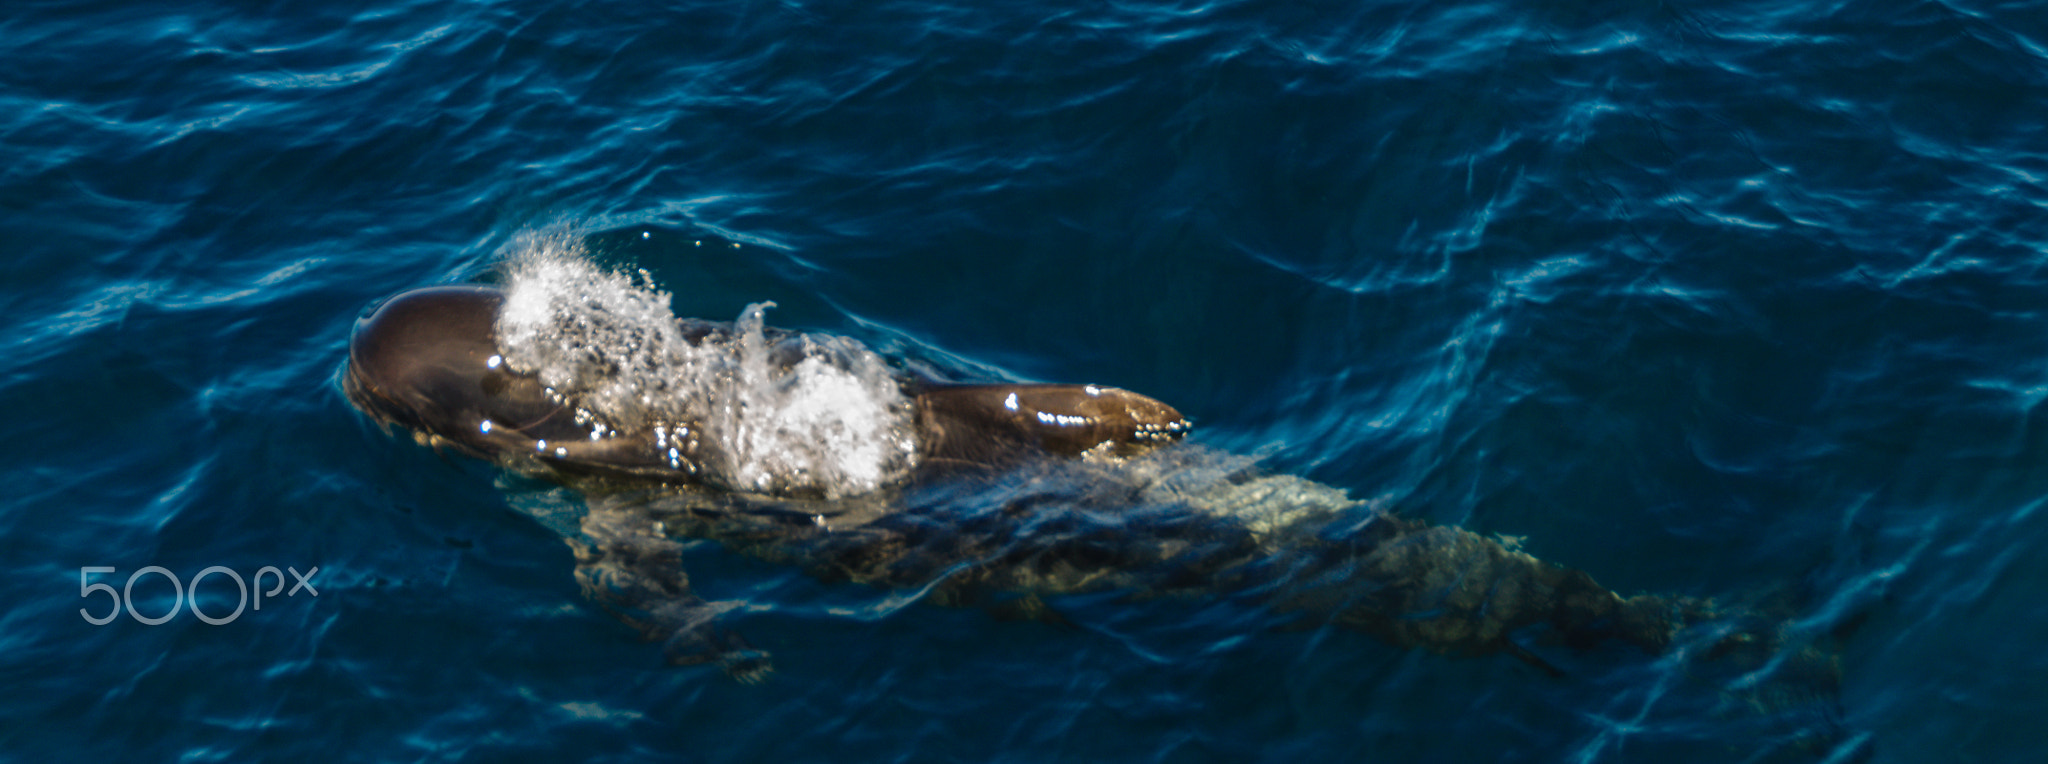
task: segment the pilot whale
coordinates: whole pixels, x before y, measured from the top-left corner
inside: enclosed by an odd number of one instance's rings
[[[915,591],[928,603],[1001,607],[1056,621],[1042,596],[1117,590],[1138,595],[1243,593],[1275,609],[1362,631],[1394,644],[1451,654],[1507,653],[1551,674],[1563,674],[1540,651],[1622,643],[1656,655],[1670,649],[1690,627],[1728,617],[1709,600],[1684,596],[1622,595],[1579,571],[1535,558],[1513,543],[1394,516],[1311,481],[1264,471],[1250,460],[1180,442],[1191,429],[1187,418],[1166,403],[1110,386],[1050,384],[954,384],[896,373],[908,439],[882,449],[880,459],[909,466],[858,492],[836,491],[797,479],[746,479],[746,456],[717,420],[747,402],[699,406],[696,418],[644,412],[632,418],[591,412],[596,384],[517,368],[505,335],[508,293],[492,286],[429,287],[390,297],[358,322],[350,340],[343,388],[358,409],[425,442],[582,488],[589,506],[576,539],[577,575],[592,600],[666,646],[673,663],[713,663],[745,681],[768,671],[768,657],[720,623],[727,605],[698,599],[680,562],[681,539],[711,539],[736,552],[799,567],[820,579]],[[682,352],[711,348],[745,359],[712,370],[701,384],[725,384],[753,365],[788,370],[849,362],[843,348],[739,322],[725,324],[670,317]],[[1713,650],[1769,654],[1777,644],[1769,628],[1730,627],[1708,639]],[[1004,469],[1081,476],[1037,492],[1004,485]],[[948,512],[949,496],[977,493],[989,511]],[[602,381],[633,361],[597,359],[586,376]]]

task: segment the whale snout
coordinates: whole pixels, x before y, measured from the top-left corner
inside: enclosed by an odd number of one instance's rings
[[[496,354],[492,328],[500,296],[491,290],[465,287],[440,287],[410,291],[385,300],[372,314],[358,321],[350,338],[348,379],[351,395],[366,411],[401,424],[418,427],[446,413],[447,397],[462,398],[490,372],[490,358]]]
[[[536,450],[535,444],[552,437],[564,441],[588,435],[575,425],[572,415],[532,377],[515,374],[506,368],[495,341],[495,321],[504,294],[493,288],[478,286],[446,286],[414,290],[392,297],[356,325],[350,341],[345,387],[352,403],[376,419],[405,427],[431,442],[487,457]]]
[[[494,290],[465,287],[438,287],[407,292],[385,300],[371,315],[359,320],[350,338],[347,388],[351,398],[360,408],[382,420],[416,429],[439,432],[485,397],[484,386],[493,375],[492,360],[496,353],[492,330],[500,297]]]

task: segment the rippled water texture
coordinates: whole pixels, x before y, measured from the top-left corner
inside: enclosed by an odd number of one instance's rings
[[[0,759],[1087,761],[2035,761],[2048,642],[2048,8],[2041,2],[13,2],[0,14]],[[700,542],[684,551],[691,576],[778,670],[760,686],[663,665],[658,649],[582,598],[564,538],[588,507],[581,496],[380,432],[340,393],[339,374],[353,320],[376,299],[414,286],[500,278],[505,253],[532,231],[573,231],[603,265],[646,275],[680,314],[727,320],[772,299],[771,322],[987,379],[1102,382],[1173,403],[1197,422],[1197,444],[1343,489],[1365,504],[1414,519],[1520,538],[1535,553],[1623,590],[1770,603],[1793,611],[1794,640],[1841,640],[1839,697],[1799,703],[1800,716],[1742,693],[1744,678],[1615,646],[1579,655],[1557,680],[1507,657],[1446,658],[1216,600],[1075,596],[1050,602],[1072,625],[1003,621],[917,595],[825,583]],[[181,587],[213,565],[248,579],[265,565],[310,574],[314,592],[281,593],[221,626],[184,611],[154,627]],[[223,572],[187,600],[222,618],[236,601]]]

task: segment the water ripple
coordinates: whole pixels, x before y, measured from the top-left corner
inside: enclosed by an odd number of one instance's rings
[[[2037,609],[2048,386],[2047,247],[2048,26],[2036,0],[1799,3],[1725,0],[1687,7],[1129,0],[1088,6],[896,0],[858,4],[706,2],[684,6],[374,1],[327,7],[24,2],[0,22],[0,189],[12,270],[0,298],[10,331],[0,372],[14,501],[0,511],[3,676],[17,692],[0,745],[26,758],[575,757],[976,759],[1347,758],[1775,760],[2025,758],[2048,621]],[[1670,661],[1594,654],[1577,682],[1544,684],[1511,663],[1409,655],[1229,603],[1063,601],[1079,633],[922,606],[916,593],[850,592],[703,548],[689,550],[692,573],[748,602],[749,632],[773,640],[785,678],[747,691],[678,669],[577,596],[562,538],[582,503],[382,436],[350,411],[334,384],[348,330],[365,304],[410,286],[487,278],[520,231],[574,226],[605,263],[646,269],[685,314],[723,318],[764,299],[801,330],[851,334],[916,366],[999,379],[1100,380],[1158,395],[1197,417],[1200,439],[1349,490],[1382,509],[1512,536],[1617,588],[1786,604],[1796,639],[1845,644],[1837,735],[1796,702],[1738,719],[1718,705],[1741,677],[1688,677]],[[81,566],[157,564],[186,577],[207,566],[320,565],[322,593],[223,625],[84,624],[71,588]],[[137,606],[168,608],[168,584]]]

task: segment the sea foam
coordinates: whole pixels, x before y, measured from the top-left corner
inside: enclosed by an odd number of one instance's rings
[[[762,315],[773,303],[750,304],[734,324],[685,323],[670,311],[670,294],[632,277],[596,266],[572,235],[533,234],[516,244],[507,262],[506,297],[497,325],[499,350],[512,371],[535,375],[556,397],[577,407],[577,418],[597,432],[657,429],[665,433],[689,432],[700,444],[695,462],[701,480],[728,489],[778,494],[817,493],[835,497],[871,491],[904,476],[917,460],[912,404],[885,360],[849,338],[767,330]]]

